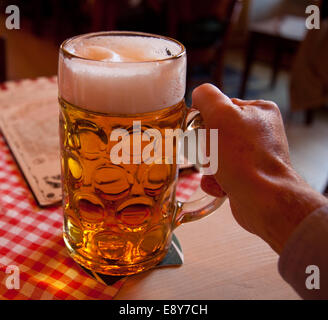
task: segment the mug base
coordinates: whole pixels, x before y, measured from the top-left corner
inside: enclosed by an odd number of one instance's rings
[[[156,266],[160,261],[164,259],[168,251],[168,250],[161,251],[160,253],[154,256],[150,259],[137,264],[129,265],[116,265],[99,263],[86,258],[73,249],[64,231],[63,237],[66,247],[70,256],[74,260],[80,265],[91,271],[103,274],[114,276],[126,276],[135,274],[143,272],[148,270]]]

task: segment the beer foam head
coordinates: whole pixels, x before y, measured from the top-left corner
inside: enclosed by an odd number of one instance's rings
[[[109,34],[105,35],[76,37],[70,40],[64,44],[64,49],[70,55],[60,53],[59,62],[59,93],[62,98],[75,105],[92,111],[119,114],[131,114],[155,111],[176,104],[182,100],[185,93],[186,71],[186,55],[182,54],[183,48],[176,42],[161,38],[146,36],[113,35]]]

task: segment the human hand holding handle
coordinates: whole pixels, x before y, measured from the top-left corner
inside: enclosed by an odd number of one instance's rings
[[[272,102],[261,100],[246,101],[237,99],[230,99],[214,86],[209,84],[204,84],[195,89],[192,96],[193,106],[199,110],[208,129],[219,129],[219,164],[217,173],[213,176],[204,176],[202,182],[202,189],[212,195],[217,196],[226,193],[229,199],[233,215],[237,221],[242,227],[264,239],[277,253],[281,252],[288,238],[296,227],[305,217],[316,209],[328,203],[327,199],[315,191],[296,173],[291,164],[287,140],[281,115],[278,106]]]

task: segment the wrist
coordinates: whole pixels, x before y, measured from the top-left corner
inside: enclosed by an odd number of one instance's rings
[[[283,177],[276,179],[276,180],[272,187],[273,205],[274,212],[269,215],[269,221],[267,221],[266,240],[275,251],[279,254],[281,253],[288,239],[300,223],[309,215],[317,209],[328,204],[328,199],[319,193],[315,191],[292,169],[288,169]]]

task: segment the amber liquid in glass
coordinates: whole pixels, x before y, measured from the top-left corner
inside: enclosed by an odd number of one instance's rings
[[[140,134],[151,128],[159,130],[163,137],[160,144],[150,138],[150,142],[141,142],[140,148],[141,152],[151,142],[162,148],[162,154],[165,154],[165,129],[181,129],[186,113],[184,101],[170,107],[150,113],[131,115],[115,115],[92,112],[73,105],[60,98],[60,127],[64,220],[64,240],[71,256],[80,264],[91,270],[112,275],[127,275],[143,271],[156,265],[165,255],[170,244],[175,212],[175,192],[178,170],[174,156],[173,164],[166,164],[163,156],[162,163],[147,164],[142,161],[138,164],[114,164],[110,158],[111,150],[119,142],[110,140],[111,134],[116,128],[126,129],[131,139],[131,162],[136,154],[131,133],[136,133],[132,121],[141,121]],[[174,154],[177,147],[174,142]]]

